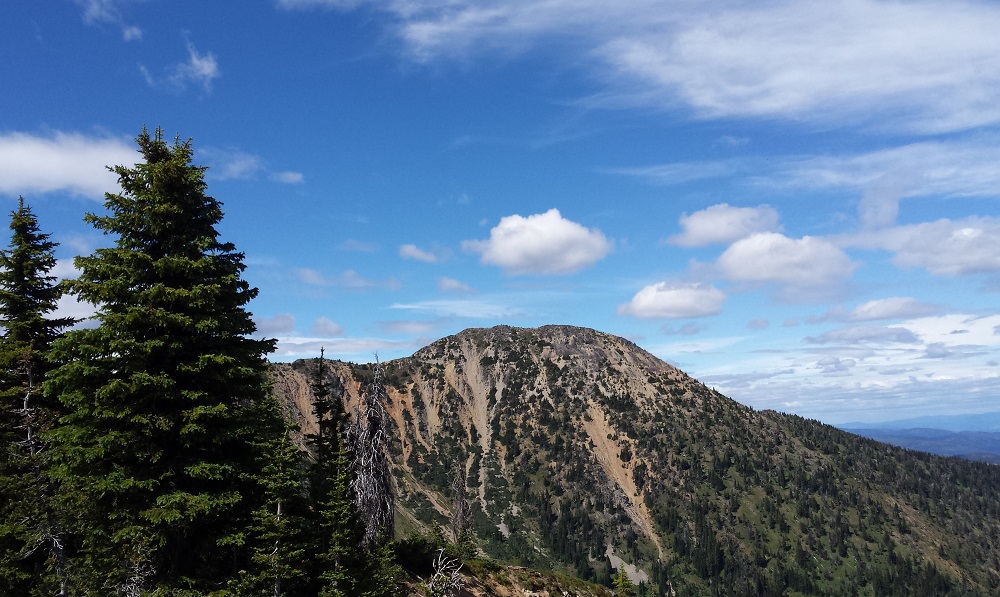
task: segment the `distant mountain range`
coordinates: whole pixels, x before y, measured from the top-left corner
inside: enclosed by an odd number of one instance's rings
[[[400,535],[448,527],[455,505],[455,478],[466,480],[476,542],[482,551],[502,562],[560,571],[607,584],[614,569],[624,569],[652,595],[700,596],[820,595],[876,597],[886,595],[998,595],[1000,584],[1000,467],[900,449],[792,415],[754,410],[729,399],[626,340],[584,328],[556,326],[528,329],[503,326],[465,331],[438,341],[409,357],[384,363],[391,454],[396,482],[396,532]],[[311,388],[318,363],[313,359],[273,365],[272,384],[288,415],[306,434],[315,430]],[[326,381],[351,412],[373,377],[373,365],[327,362]]]
[[[1000,412],[902,419],[878,423],[847,423],[837,426],[846,431],[901,447],[943,455],[1000,464]]]
[[[894,420],[875,423],[865,423],[857,422],[840,424],[836,426],[843,429],[859,430],[866,429],[934,429],[958,432],[974,431],[979,432],[995,432],[1000,433],[1000,412],[989,412],[985,413],[919,417]]]

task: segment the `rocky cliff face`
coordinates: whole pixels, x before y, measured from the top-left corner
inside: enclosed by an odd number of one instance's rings
[[[878,593],[882,582],[902,584],[901,576],[924,574],[926,583],[988,591],[998,580],[998,559],[988,544],[1000,544],[997,517],[982,523],[982,517],[998,511],[995,490],[1000,484],[996,468],[904,453],[815,423],[771,412],[760,413],[731,401],[624,339],[581,328],[560,326],[525,329],[504,326],[469,330],[433,343],[408,358],[384,363],[393,437],[390,445],[397,484],[397,532],[448,525],[453,509],[452,485],[456,475],[464,476],[471,495],[474,530],[481,547],[493,557],[566,571],[604,581],[613,569],[624,565],[634,579],[662,588],[709,587],[709,580],[735,587],[726,594],[763,594],[770,585],[792,587],[803,594]],[[287,411],[306,434],[315,428],[308,382],[317,363],[309,360],[274,366],[274,386]],[[372,376],[371,366],[327,362],[327,381],[351,411]],[[977,542],[954,540],[955,528],[974,526]],[[938,482],[937,498],[922,497],[921,483]],[[958,486],[940,487],[942,473],[962,480]]]

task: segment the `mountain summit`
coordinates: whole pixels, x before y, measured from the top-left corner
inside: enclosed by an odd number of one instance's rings
[[[852,435],[814,421],[740,405],[624,339],[584,328],[557,325],[528,329],[500,326],[468,330],[439,340],[408,357],[384,363],[397,493],[397,532],[450,525],[455,505],[455,479],[464,477],[471,505],[472,527],[481,549],[492,557],[521,564],[558,569],[605,583],[616,568],[664,594],[785,595],[993,595],[1000,586],[1000,514],[1000,468],[902,450]],[[309,384],[316,360],[273,365],[275,389],[304,434],[314,429]],[[350,410],[372,376],[373,366],[334,362],[327,367],[327,379]]]

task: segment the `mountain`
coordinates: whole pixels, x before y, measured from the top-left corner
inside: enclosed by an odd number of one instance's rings
[[[855,422],[836,425],[843,429],[859,430],[866,429],[936,429],[957,432],[1000,432],[1000,412],[988,412],[986,413],[935,416],[930,416],[901,419],[873,423]]]
[[[899,449],[796,416],[750,409],[716,392],[626,340],[587,329],[564,326],[523,329],[501,326],[467,331],[440,340],[406,358],[383,363],[392,433],[390,444],[397,489],[397,534],[448,526],[453,507],[452,482],[456,470],[464,472],[471,497],[474,529],[480,548],[497,560],[566,572],[607,584],[613,568],[623,567],[655,595],[996,595],[1000,584],[1000,498],[1000,467]],[[314,429],[309,387],[316,360],[274,365],[273,385],[288,413],[306,433]],[[373,376],[373,366],[336,362],[327,365],[327,381],[350,409]]]
[[[976,431],[952,431],[936,428],[867,428],[857,429],[846,427],[840,427],[846,431],[883,442],[913,450],[918,450],[946,456],[952,456],[996,464],[1000,464],[1000,433]]]

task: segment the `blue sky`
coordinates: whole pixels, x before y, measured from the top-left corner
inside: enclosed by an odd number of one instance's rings
[[[432,0],[275,0],[236,3],[151,0],[54,0],[0,4],[0,202],[10,210],[22,194],[59,245],[59,275],[73,276],[72,258],[111,243],[81,221],[117,183],[104,167],[136,161],[134,138],[144,125],[193,140],[196,162],[209,166],[209,192],[224,203],[223,237],[246,253],[246,278],[261,291],[251,307],[262,333],[279,340],[278,360],[327,355],[353,361],[396,358],[469,326],[573,324],[622,335],[739,401],[837,423],[1000,410],[1000,60],[1000,5],[993,2],[770,1]],[[64,312],[85,315],[89,307],[65,301]]]

